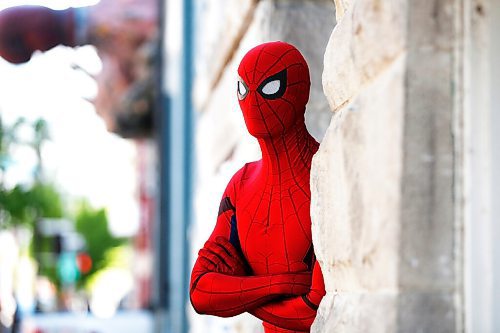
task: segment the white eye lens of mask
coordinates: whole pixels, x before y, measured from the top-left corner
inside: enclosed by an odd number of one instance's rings
[[[263,93],[267,95],[271,95],[277,93],[280,88],[280,80],[273,80],[265,85],[262,89],[262,93]]]
[[[238,82],[238,92],[241,96],[245,96],[247,92],[247,90],[244,85],[245,84],[242,84],[239,80]]]

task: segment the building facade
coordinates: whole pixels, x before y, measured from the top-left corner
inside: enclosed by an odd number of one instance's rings
[[[397,1],[340,0],[336,2],[338,23],[331,36],[325,55],[323,87],[334,115],[313,166],[312,177],[313,202],[312,207],[314,241],[318,257],[326,274],[327,295],[322,303],[313,330],[320,332],[494,332],[499,331],[498,306],[500,298],[498,266],[499,248],[495,241],[500,236],[498,224],[499,129],[496,64],[499,44],[494,32],[498,30],[499,1]]]
[[[496,89],[500,75],[494,60],[500,57],[500,43],[495,36],[500,20],[500,2],[493,0],[435,0],[424,2],[401,0],[206,0],[191,3],[194,16],[191,33],[194,50],[190,57],[193,66],[192,97],[196,170],[192,188],[194,215],[186,233],[192,261],[214,226],[221,194],[230,177],[245,162],[259,158],[259,147],[247,133],[236,99],[236,68],[246,51],[263,41],[282,40],[294,44],[303,52],[311,68],[312,91],[307,110],[307,127],[322,145],[313,162],[311,175],[313,238],[316,253],[324,273],[327,291],[313,326],[312,332],[495,332],[500,330],[500,320],[493,315],[500,311],[500,246],[494,241],[500,237],[499,219],[500,157],[500,101]],[[195,314],[185,299],[189,314],[189,326],[191,332],[260,332],[260,322],[245,314],[229,320]],[[175,54],[175,35],[165,39],[169,56]]]

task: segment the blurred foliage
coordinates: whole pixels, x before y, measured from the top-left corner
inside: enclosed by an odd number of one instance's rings
[[[128,245],[119,245],[121,246],[114,247],[107,250],[104,257],[104,260],[106,267],[110,267],[128,269],[130,266],[130,262],[132,258],[132,248]]]
[[[71,214],[65,210],[66,203],[56,186],[44,179],[43,171],[42,148],[44,144],[50,137],[48,125],[45,120],[39,119],[33,122],[28,122],[25,118],[20,118],[11,125],[5,125],[0,117],[0,228],[27,228],[34,233],[29,249],[32,257],[38,261],[39,274],[48,277],[57,287],[61,286],[60,278],[57,273],[57,261],[60,254],[56,249],[57,237],[41,235],[37,230],[36,224],[40,219],[49,218],[67,218],[74,214],[75,229],[85,240],[85,250],[92,260],[92,269],[82,276],[78,286],[84,286],[87,280],[100,271],[109,267],[124,267],[127,260],[126,243],[129,239],[113,237],[108,228],[108,218],[104,209],[96,209],[92,207],[85,201],[77,205],[76,213]],[[8,169],[17,167],[12,158],[14,149],[21,146],[28,147],[36,154],[37,159],[34,168],[31,182],[27,184],[16,184],[9,189],[5,184],[5,176]],[[26,125],[32,134],[27,138],[21,139],[20,130]]]
[[[65,216],[64,205],[62,197],[55,184],[43,181],[42,155],[41,153],[43,145],[49,138],[49,130],[46,121],[39,118],[32,123],[21,117],[11,125],[7,125],[0,119],[0,228],[26,228],[35,234],[29,245],[29,254],[38,261],[39,274],[47,277],[56,284],[58,283],[53,258],[49,258],[46,254],[51,252],[53,247],[53,238],[36,235],[36,222],[42,218],[61,218]],[[17,184],[10,188],[5,185],[5,175],[8,169],[17,167],[12,157],[14,149],[22,146],[31,148],[35,152],[37,159],[33,174],[32,182],[27,184]],[[20,132],[25,127],[31,132],[30,138],[21,138]]]
[[[21,117],[15,121],[12,125],[6,125],[0,117],[0,169],[1,173],[0,186],[0,227],[9,227],[19,225],[30,227],[33,231],[35,222],[41,217],[59,218],[63,216],[63,205],[60,193],[53,184],[41,182],[42,166],[41,150],[43,145],[49,138],[49,133],[48,126],[45,120],[38,119],[32,123]],[[27,146],[32,148],[36,154],[37,158],[37,164],[35,167],[33,184],[18,184],[11,188],[6,188],[4,181],[5,173],[7,169],[14,166],[12,159],[12,149],[17,146]],[[32,140],[28,142],[23,142],[20,137],[19,132],[22,126],[29,126],[32,133]]]
[[[129,244],[125,245],[122,245],[108,249],[104,256],[104,267],[87,278],[84,285],[87,290],[92,290],[95,286],[99,279],[102,275],[111,270],[121,270],[129,272],[132,259],[133,255],[133,251]]]
[[[0,169],[3,173],[8,166],[10,161],[10,149],[13,144],[19,143],[18,135],[17,134],[20,127],[26,123],[26,119],[22,118],[17,119],[13,125],[9,126],[5,125],[0,117]]]
[[[110,262],[108,252],[114,248],[124,245],[129,240],[126,238],[116,238],[109,232],[107,215],[105,209],[94,209],[86,202],[82,202],[78,210],[75,221],[76,221],[75,226],[77,232],[83,236],[86,242],[86,251],[92,260],[93,264],[91,269],[87,274],[83,275],[81,283],[84,284],[88,278],[101,269],[105,268]]]
[[[60,194],[53,184],[43,184],[38,182],[30,186],[18,185],[11,189],[6,189],[0,186],[0,209],[3,213],[2,223],[4,227],[23,225],[34,229],[34,224],[40,217],[53,218],[60,218],[64,216],[63,207],[63,203]]]

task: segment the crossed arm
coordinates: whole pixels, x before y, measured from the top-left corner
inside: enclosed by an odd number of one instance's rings
[[[201,251],[192,273],[190,295],[193,306],[198,313],[227,317],[233,316],[256,309],[260,306],[284,296],[299,295],[304,294],[310,287],[311,274],[307,272],[299,273],[290,273],[271,275],[254,276],[240,275],[243,271],[243,261],[235,262],[233,255],[236,254],[233,246],[224,238],[218,237],[215,242],[209,241]]]
[[[235,201],[238,172],[230,183],[224,194],[215,229],[203,249],[199,250],[199,255],[192,271],[190,293],[191,302],[195,310],[199,313],[227,317],[247,312],[270,324],[286,329],[301,331],[308,331],[316,315],[316,310],[325,292],[322,274],[318,262],[314,264],[313,272],[288,273],[267,275],[249,275],[249,270],[245,261],[231,241],[231,219],[234,214],[234,208],[231,203]]]
[[[312,275],[312,283],[306,293],[297,296],[276,301],[272,301],[250,310],[249,313],[264,321],[279,327],[292,330],[303,331],[309,331],[310,328],[316,316],[317,309],[321,300],[325,294],[325,288],[321,271],[319,264],[316,261]]]

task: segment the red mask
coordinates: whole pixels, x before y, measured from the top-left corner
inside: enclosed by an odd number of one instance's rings
[[[310,83],[309,70],[305,59],[295,47],[287,43],[278,41],[262,44],[250,50],[243,58],[238,69],[239,77],[237,91],[239,102],[248,131],[256,138],[263,138],[274,137],[285,134],[289,130],[295,127],[294,125],[304,122],[305,107],[309,97]]]

